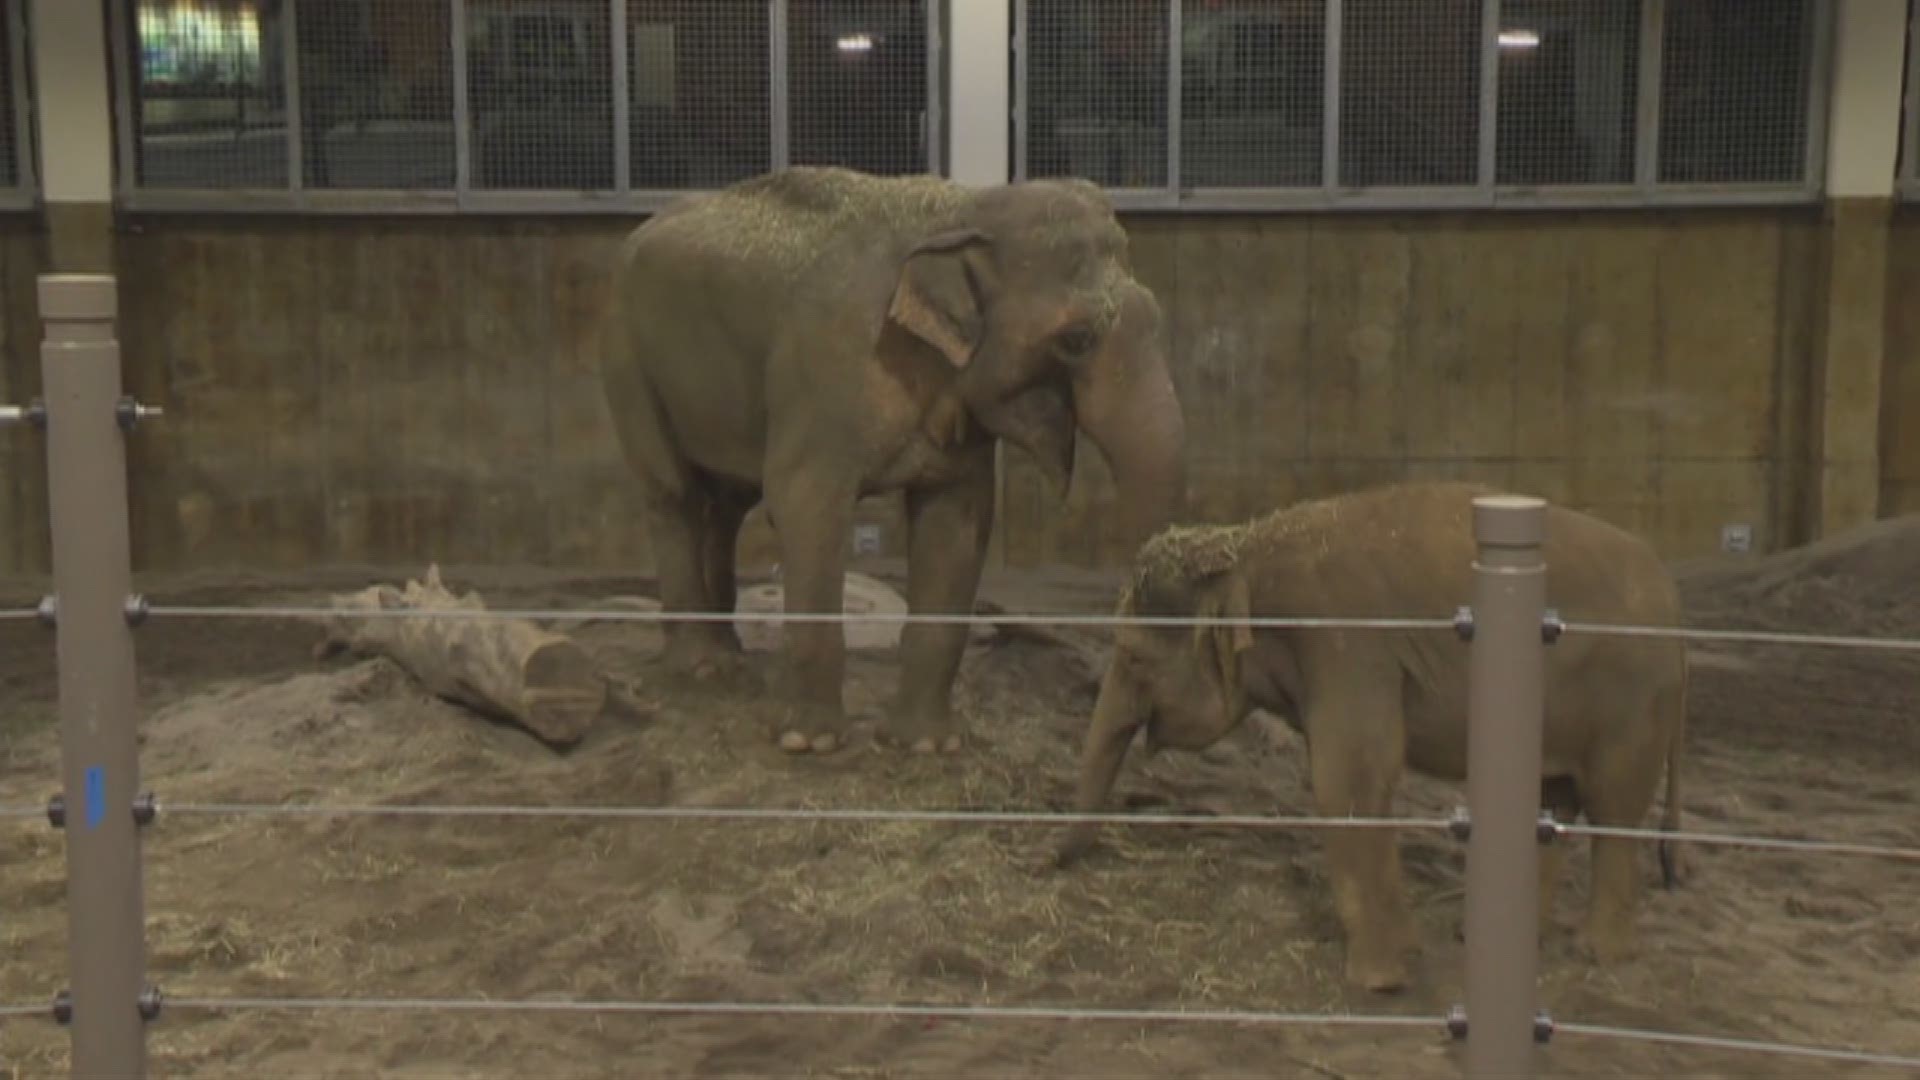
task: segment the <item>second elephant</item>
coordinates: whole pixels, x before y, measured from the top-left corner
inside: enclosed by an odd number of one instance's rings
[[[1286,720],[1305,740],[1314,805],[1325,816],[1387,817],[1404,766],[1447,780],[1466,778],[1469,647],[1451,631],[1248,627],[1249,618],[1446,618],[1471,599],[1472,500],[1493,490],[1460,482],[1385,486],[1297,505],[1241,525],[1169,529],[1142,546],[1117,614],[1219,620],[1195,630],[1121,626],[1082,753],[1075,811],[1094,814],[1103,804],[1132,740],[1143,730],[1148,749],[1200,750],[1223,738],[1257,707]],[[1547,652],[1542,801],[1563,824],[1582,812],[1596,826],[1639,827],[1666,773],[1664,828],[1677,829],[1687,678],[1685,647],[1679,639],[1575,634],[1563,636]],[[1681,619],[1676,587],[1660,559],[1645,542],[1592,516],[1549,506],[1544,541],[1548,603],[1570,621],[1672,627]],[[1346,977],[1375,991],[1399,989],[1407,980],[1406,953],[1415,945],[1392,831],[1335,829],[1323,835],[1335,905],[1347,939]],[[1603,963],[1623,957],[1631,949],[1638,882],[1634,839],[1596,836],[1593,840],[1588,942]],[[1541,851],[1541,904],[1543,921],[1566,844],[1562,839]],[[1057,854],[1065,865],[1091,842],[1089,826],[1072,827]],[[1660,845],[1669,886],[1676,878],[1671,849]]]

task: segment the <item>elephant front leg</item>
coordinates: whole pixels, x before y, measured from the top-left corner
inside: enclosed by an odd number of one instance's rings
[[[1388,992],[1402,990],[1408,982],[1407,954],[1416,942],[1406,901],[1396,831],[1382,828],[1333,828],[1322,833],[1336,911],[1346,936],[1345,978],[1371,991]],[[1353,700],[1320,706],[1309,719],[1311,780],[1317,812],[1324,817],[1388,817],[1402,767],[1397,703],[1389,695],[1369,694]]]
[[[1082,751],[1072,810],[1080,816],[1100,813],[1132,742],[1150,711],[1137,693],[1127,673],[1125,657],[1117,655],[1103,677]],[[1079,821],[1071,825],[1056,846],[1054,858],[1058,867],[1073,865],[1092,845],[1096,829],[1091,822]]]
[[[931,491],[909,491],[906,497],[909,535],[908,608],[913,615],[971,615],[992,527],[992,467],[979,476],[954,486]],[[971,630],[966,624],[913,622],[903,628],[899,651],[902,663],[901,680],[886,734],[889,741],[922,753],[958,751],[961,744],[951,705],[952,688]]]
[[[791,614],[841,613],[844,609],[844,576],[855,495],[834,487],[794,483],[769,496],[783,557],[784,611]],[[780,746],[791,753],[831,753],[845,741],[846,723],[843,698],[846,635],[839,621],[807,621],[785,623],[782,632],[782,690],[777,736]]]

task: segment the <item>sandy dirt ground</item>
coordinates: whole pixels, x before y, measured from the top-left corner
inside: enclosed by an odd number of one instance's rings
[[[191,1010],[169,1007],[149,1033],[159,1076],[1452,1077],[1462,1061],[1439,1020],[1462,992],[1463,848],[1439,833],[1402,838],[1424,951],[1412,989],[1391,997],[1343,989],[1338,935],[1315,834],[1202,827],[1107,828],[1098,852],[1070,872],[1039,869],[1051,830],[1016,825],[161,816],[144,841],[150,972],[171,997],[355,997],[905,1003],[1390,1013],[1434,1019],[1412,1030],[1081,1021]],[[423,695],[385,661],[314,661],[315,629],[297,623],[154,620],[139,631],[145,780],[166,801],[1064,809],[1103,647],[1100,634],[1069,635],[1066,645],[1000,634],[969,650],[957,694],[977,742],[958,759],[915,759],[876,749],[865,739],[897,673],[885,651],[851,657],[848,701],[863,719],[854,747],[828,759],[789,759],[767,741],[755,698],[672,693],[654,680],[652,632],[635,624],[595,623],[577,634],[608,665],[636,673],[659,708],[648,718],[609,718],[567,754]],[[1582,842],[1559,894],[1558,925],[1543,946],[1541,997],[1559,1020],[1920,1053],[1920,864],[1694,846],[1685,887],[1663,892],[1647,850],[1642,955],[1615,970],[1595,970],[1575,947],[1587,879]],[[1685,803],[1690,829],[1920,846],[1920,663],[1884,654],[1718,645],[1697,649]],[[1910,634],[1920,630],[1920,523],[1833,546],[1686,576],[1696,623]],[[1309,813],[1299,745],[1277,721],[1261,718],[1209,753],[1130,759],[1115,801],[1134,808],[1186,813]],[[65,934],[62,840],[42,818],[0,822],[0,1003],[45,1002],[63,981]],[[30,622],[0,624],[0,806],[42,806],[58,777],[51,638]],[[1538,1052],[1542,1076],[1895,1077],[1890,1069],[1561,1035]],[[420,570],[142,582],[149,595],[170,602],[309,601]],[[647,582],[447,571],[449,585],[480,587],[492,605],[566,603],[648,591]],[[1106,610],[1110,581],[1052,573],[995,577],[986,595],[1013,610]],[[0,1076],[65,1076],[67,1033],[44,1019],[0,1027]],[[1403,789],[1400,812],[1442,815],[1463,793],[1415,777]]]

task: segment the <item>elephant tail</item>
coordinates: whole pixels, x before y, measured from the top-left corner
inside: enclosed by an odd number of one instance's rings
[[[1685,736],[1688,707],[1688,667],[1683,651],[1680,679],[1675,692],[1676,700],[1671,707],[1674,713],[1667,755],[1664,807],[1661,824],[1662,831],[1677,833],[1682,829],[1682,807],[1681,763],[1684,755]],[[1663,837],[1658,844],[1658,854],[1664,888],[1670,891],[1680,884],[1683,874],[1676,841]]]

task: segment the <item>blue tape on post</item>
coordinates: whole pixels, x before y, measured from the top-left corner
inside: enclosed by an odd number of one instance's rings
[[[97,828],[104,819],[106,807],[106,797],[103,766],[92,766],[87,769],[85,775],[85,820],[87,829]]]

